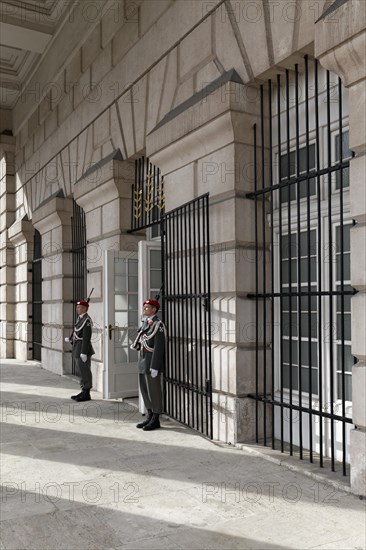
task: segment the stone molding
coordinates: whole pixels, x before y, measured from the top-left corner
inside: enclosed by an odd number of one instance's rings
[[[119,160],[113,157],[110,161],[97,167],[96,170],[81,178],[76,184],[74,188],[74,197],[77,203],[83,208],[86,213],[104,205],[116,199],[122,198],[130,200],[130,187],[129,183],[133,181],[134,174],[133,169],[134,167],[132,163]]]
[[[356,37],[359,33],[364,34],[366,25],[366,5],[364,0],[348,0],[348,2],[342,5],[331,13],[317,21],[315,25],[315,57],[319,59],[321,64],[333,72],[339,74],[336,63],[332,68],[325,65],[322,60],[322,56],[328,56],[330,52],[351,40]],[[352,63],[360,61],[365,62],[364,52],[361,56],[351,57]],[[348,58],[348,65],[345,72],[349,72],[350,66],[350,58]],[[348,50],[349,56],[352,50]]]
[[[226,145],[235,141],[245,143],[246,134],[243,130],[243,125],[250,125],[256,122],[259,112],[259,94],[255,92],[256,88],[231,81],[225,83],[213,92],[172,119],[168,119],[164,125],[158,125],[147,137],[147,154],[152,161],[157,164],[164,174],[177,169]],[[248,144],[252,145],[250,139]]]
[[[28,220],[26,216],[24,218],[16,220],[10,227],[8,230],[8,237],[12,244],[15,246],[25,243],[29,243],[33,240],[34,230],[32,223]]]
[[[32,221],[33,225],[42,235],[53,228],[62,225],[71,225],[71,216],[73,211],[72,200],[68,198],[56,197],[46,202],[41,205],[34,211]]]

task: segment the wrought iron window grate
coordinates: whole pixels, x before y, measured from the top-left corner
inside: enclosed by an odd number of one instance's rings
[[[297,448],[301,459],[307,454],[311,463],[317,459],[322,468],[329,457],[332,470],[341,461],[343,475],[347,474],[349,431],[352,423],[351,377],[354,360],[351,354],[350,313],[351,296],[356,292],[350,287],[350,230],[353,223],[349,214],[349,161],[353,153],[349,151],[345,92],[339,79],[305,56],[304,62],[260,87],[261,110],[260,124],[254,126],[255,190],[247,196],[255,201],[255,226],[256,286],[255,293],[249,297],[255,300],[256,322],[256,392],[250,396],[256,401],[256,440],[284,451],[287,444],[291,455]]]

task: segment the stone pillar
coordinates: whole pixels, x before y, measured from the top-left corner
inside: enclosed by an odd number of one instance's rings
[[[15,220],[15,172],[14,161],[15,139],[9,136],[0,135],[0,255],[1,259],[0,270],[0,301],[1,305],[0,316],[0,357],[5,358],[14,358],[14,339],[15,333],[14,312],[15,292],[14,283],[14,248],[8,237],[8,228],[12,225]]]
[[[14,222],[10,227],[8,231],[8,236],[14,248],[14,275],[13,279],[14,283],[14,323],[15,327],[14,336],[14,357],[22,361],[28,360],[32,358],[32,325],[31,321],[32,309],[31,293],[33,245],[34,229],[31,223],[26,216]]]
[[[73,291],[72,278],[72,260],[70,252],[72,239],[71,234],[71,218],[73,210],[73,200],[59,196],[54,196],[44,202],[34,211],[32,221],[35,228],[40,232],[42,240],[42,320],[43,324],[42,337],[42,366],[47,369],[60,375],[71,372],[71,354],[68,346],[64,344],[64,337],[70,335],[73,319],[72,295]]]
[[[255,266],[252,249],[255,240],[254,227],[254,202],[245,196],[254,190],[253,171],[254,152],[253,143],[253,124],[259,120],[259,90],[243,85],[235,71],[230,71],[168,114],[147,137],[147,155],[161,170],[165,178],[166,212],[209,191],[210,208],[210,250],[213,386],[213,417],[214,439],[233,443],[252,440],[255,434],[255,402],[247,396],[255,390],[255,331],[248,330],[255,322],[255,306],[247,294],[255,292]]]
[[[120,154],[116,153],[108,159],[94,165],[74,186],[74,199],[84,210],[86,217],[87,251],[87,286],[88,292],[94,288],[91,300],[90,314],[93,320],[93,346],[96,352],[92,359],[93,385],[99,391],[103,392],[103,355],[104,313],[103,278],[104,250],[129,251],[137,251],[138,245],[141,236],[133,235],[126,233],[130,229],[131,209],[131,186],[134,176],[134,163],[122,161]]]
[[[350,149],[356,153],[350,164],[350,187],[351,215],[357,224],[351,229],[351,285],[359,291],[352,299],[352,352],[357,360],[352,372],[352,390],[353,428],[350,441],[351,487],[354,493],[366,496],[366,325],[366,191],[365,180],[366,166],[365,162],[366,146],[365,130],[366,126],[366,60],[365,56],[366,44],[366,5],[364,0],[351,0],[321,19],[316,25],[315,34],[315,55],[324,67],[340,76],[344,84],[349,90],[349,133]]]

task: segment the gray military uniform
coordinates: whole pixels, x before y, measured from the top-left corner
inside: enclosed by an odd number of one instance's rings
[[[161,374],[164,368],[165,343],[166,337],[166,330],[162,321],[156,315],[150,319],[145,319],[140,331],[140,336],[137,349],[139,349],[138,369],[139,373],[139,382],[140,388],[146,409],[151,409],[153,413],[161,414],[163,411],[163,404],[161,382]],[[152,369],[159,372],[158,376],[152,379],[151,372]]]
[[[80,376],[80,385],[82,390],[90,390],[92,387],[91,356],[95,354],[95,352],[91,343],[92,327],[92,321],[89,315],[86,313],[81,317],[79,316],[76,322],[70,341],[72,343],[73,347],[72,353],[76,363],[76,366]],[[79,354],[83,354],[87,355],[87,361],[83,362]]]

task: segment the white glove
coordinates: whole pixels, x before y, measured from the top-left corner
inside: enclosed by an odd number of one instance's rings
[[[66,343],[70,343],[70,339],[67,337],[66,336],[64,340]]]
[[[80,356],[81,360],[85,363],[87,360],[87,355],[85,354],[80,354]]]
[[[158,370],[152,369],[151,368],[150,374],[151,372],[151,377],[153,378],[157,377],[158,373]]]

